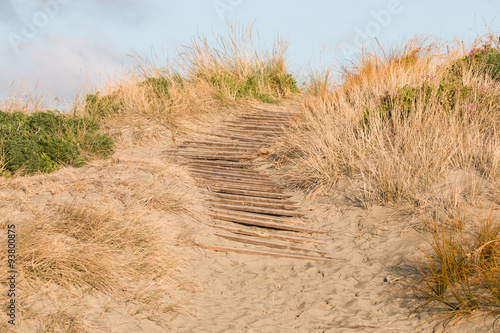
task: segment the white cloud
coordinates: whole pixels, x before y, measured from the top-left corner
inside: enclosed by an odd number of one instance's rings
[[[60,96],[70,100],[84,86],[86,76],[92,82],[96,82],[98,78],[105,81],[109,75],[113,76],[121,72],[123,62],[128,61],[127,57],[112,46],[101,41],[95,41],[78,38],[71,38],[61,35],[53,35],[24,45],[18,56],[0,64],[2,75],[0,82],[0,89],[5,92],[14,80],[14,87],[24,81],[24,89],[28,91],[38,85],[42,92],[55,96]]]

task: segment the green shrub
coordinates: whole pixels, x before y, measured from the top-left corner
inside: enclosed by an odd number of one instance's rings
[[[489,96],[486,94],[475,94],[474,87],[462,84],[461,79],[450,77],[442,79],[438,86],[427,82],[418,87],[405,86],[398,89],[396,93],[392,94],[388,92],[380,99],[380,104],[375,111],[380,118],[387,120],[392,120],[396,109],[402,120],[406,118],[417,109],[424,110],[429,107],[438,107],[448,114],[462,117],[466,111],[475,114],[476,110],[479,109],[479,105],[488,101]],[[374,112],[367,108],[365,108],[362,121],[363,125],[368,125]],[[474,103],[469,102],[474,101]]]
[[[121,108],[121,104],[114,100],[112,96],[100,96],[97,94],[89,94],[86,96],[85,107],[85,113],[90,116],[94,118],[101,118],[113,114],[117,113]]]
[[[37,172],[47,173],[56,170],[62,165],[83,166],[88,160],[88,155],[109,156],[114,152],[114,143],[110,138],[98,133],[99,127],[96,121],[89,118],[72,118],[56,112],[36,112],[29,116],[18,112],[8,113],[0,111],[0,154],[3,158],[1,168],[7,174],[18,172],[25,174]]]
[[[166,78],[162,77],[158,78],[151,77],[149,78],[148,78],[144,81],[140,83],[139,82],[139,86],[146,86],[152,89],[152,90],[158,98],[163,98],[161,97],[170,98],[169,90],[170,84],[169,80]]]
[[[461,76],[465,70],[471,70],[477,74],[480,73],[485,73],[495,80],[500,79],[500,53],[497,49],[485,46],[479,49],[474,49],[466,56],[452,63],[451,69],[451,73],[456,76]]]

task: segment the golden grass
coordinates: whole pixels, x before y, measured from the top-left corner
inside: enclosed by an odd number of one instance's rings
[[[416,310],[430,310],[447,324],[454,324],[473,315],[491,315],[496,318],[500,314],[499,283],[499,226],[497,218],[476,218],[473,213],[498,208],[500,177],[500,147],[498,110],[500,105],[500,91],[497,84],[486,72],[482,64],[474,63],[470,66],[463,66],[455,62],[468,54],[464,44],[438,45],[417,37],[390,51],[365,52],[349,67],[343,68],[343,82],[332,82],[331,69],[321,73],[312,73],[307,92],[300,97],[303,112],[293,129],[284,135],[274,148],[278,157],[275,161],[281,172],[283,183],[306,191],[312,195],[335,191],[337,184],[345,188],[345,179],[350,180],[349,196],[365,207],[375,204],[395,204],[413,220],[420,220],[419,231],[427,231],[428,247],[422,248],[424,259],[417,264],[419,279],[414,281],[413,295],[418,295],[420,303]]]
[[[168,318],[185,311],[182,305],[185,299],[178,297],[179,289],[193,290],[197,287],[182,271],[186,259],[174,247],[170,219],[197,219],[199,212],[189,188],[193,185],[186,183],[181,170],[171,169],[164,163],[146,158],[138,159],[121,156],[119,160],[97,161],[82,169],[62,169],[53,174],[13,178],[3,181],[0,186],[2,201],[0,208],[5,214],[0,228],[5,231],[7,223],[16,223],[18,251],[18,305],[17,322],[24,331],[37,332],[50,332],[54,331],[83,332],[94,329],[109,330],[105,318],[116,315],[116,311],[123,311],[119,318],[133,322],[145,317],[167,330]],[[23,207],[21,211],[15,212],[15,207]],[[7,271],[3,260],[3,272]],[[8,324],[1,329],[10,329]]]
[[[451,220],[437,224],[431,221],[426,223],[431,227],[428,234],[426,247],[421,247],[423,257],[412,265],[418,272],[411,280],[409,288],[412,294],[418,298],[418,304],[413,311],[434,309],[432,319],[440,321],[444,328],[451,326],[465,319],[491,317],[497,320],[500,316],[500,224],[496,218],[489,217],[477,218],[475,224],[464,229],[464,222],[459,219]]]
[[[500,90],[486,77],[467,72],[459,84],[468,86],[471,91],[466,103],[481,105],[480,110],[468,113],[463,116],[450,116],[439,93],[417,96],[408,115],[404,105],[394,103],[391,116],[378,111],[383,101],[394,100],[398,94],[398,89],[427,86],[437,91],[445,81],[451,59],[457,59],[464,53],[458,48],[451,54],[441,53],[442,46],[430,44],[426,41],[415,39],[386,55],[383,51],[371,54],[364,53],[353,70],[345,69],[344,83],[336,85],[325,81],[329,75],[313,81],[311,88],[302,98],[303,116],[297,123],[295,128],[284,137],[277,149],[286,168],[284,179],[297,187],[319,191],[331,188],[343,177],[347,176],[360,188],[358,200],[364,204],[407,201],[412,204],[421,204],[422,196],[452,170],[468,170],[480,173],[492,182],[497,179],[499,144],[495,134],[499,124],[496,114],[497,102]],[[481,99],[484,91],[491,97],[490,102]],[[455,114],[459,114],[461,106],[455,105]],[[332,91],[327,86],[337,87]]]
[[[154,54],[152,58],[143,57],[136,55],[137,65],[125,78],[110,83],[101,91],[95,94],[104,102],[98,108],[88,107],[89,103],[82,100],[76,103],[73,112],[79,115],[125,120],[138,117],[157,120],[172,129],[178,125],[178,120],[195,115],[218,111],[230,105],[235,105],[236,100],[264,100],[273,103],[298,91],[295,81],[288,71],[285,56],[289,41],[278,36],[271,50],[267,51],[258,39],[258,33],[253,24],[246,26],[229,23],[228,36],[214,35],[210,37],[199,35],[186,45],[181,45],[177,62],[164,64]]]

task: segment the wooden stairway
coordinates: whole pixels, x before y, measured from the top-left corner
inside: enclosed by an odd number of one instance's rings
[[[304,215],[297,203],[291,200],[291,196],[264,173],[253,168],[252,160],[264,152],[267,145],[272,143],[273,137],[280,134],[297,114],[292,112],[260,110],[253,111],[239,116],[236,120],[227,121],[214,132],[207,135],[202,139],[185,141],[164,151],[166,155],[177,159],[188,166],[190,172],[200,186],[208,190],[206,199],[209,204],[215,235],[232,243],[240,243],[239,247],[202,244],[197,244],[211,250],[322,261],[331,260],[320,247],[329,243],[316,237],[326,234],[326,231],[309,228],[303,219]],[[271,251],[267,248],[276,249]]]

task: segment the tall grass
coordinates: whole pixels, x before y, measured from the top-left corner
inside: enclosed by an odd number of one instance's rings
[[[329,188],[347,175],[359,189],[358,198],[363,203],[382,203],[406,201],[412,204],[422,204],[423,196],[452,170],[468,170],[480,173],[494,181],[498,180],[500,142],[497,134],[500,125],[497,113],[500,91],[495,81],[483,71],[476,71],[474,65],[464,66],[458,75],[452,72],[453,62],[467,54],[457,46],[451,53],[444,53],[442,47],[420,39],[414,39],[389,52],[363,53],[350,69],[345,68],[343,84],[334,84],[319,80],[312,81],[309,89],[302,99],[303,117],[278,146],[282,163],[286,168],[285,179],[297,187],[318,190]],[[336,88],[328,89],[327,84]]]
[[[481,316],[488,315],[500,319],[500,224],[494,218],[480,218],[472,228],[460,228],[461,221],[453,220],[445,224],[429,223],[432,227],[429,235],[427,247],[422,249],[424,257],[417,265],[420,277],[413,283],[411,288],[420,301],[415,310],[432,308],[441,310],[434,317],[441,319],[444,324],[454,324],[472,315]]]
[[[138,64],[128,77],[108,86],[105,91],[87,96],[84,105],[78,112],[99,117],[144,116],[164,121],[168,124],[174,124],[178,117],[217,110],[238,100],[258,100],[264,102],[274,103],[299,91],[295,80],[289,72],[285,57],[289,42],[279,36],[270,51],[259,42],[257,30],[253,24],[246,26],[229,23],[228,36],[215,35],[210,37],[199,35],[188,44],[180,47],[177,61],[162,66],[158,60],[137,56]]]

